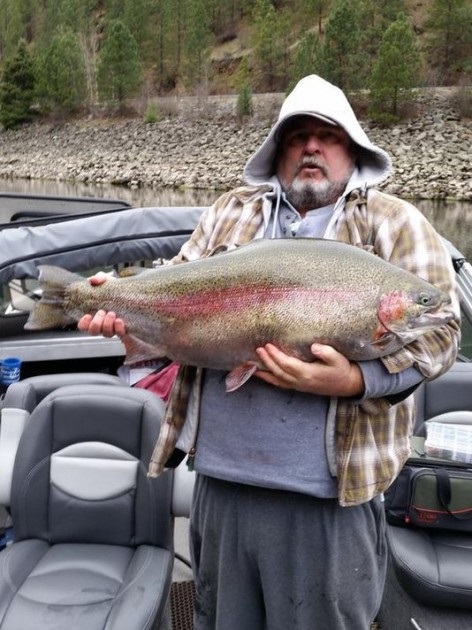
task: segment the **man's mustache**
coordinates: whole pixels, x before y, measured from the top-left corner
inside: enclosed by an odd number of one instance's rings
[[[327,170],[326,165],[318,160],[314,157],[308,157],[306,156],[300,160],[296,167],[295,176],[299,174],[304,167],[307,166],[316,167],[320,169],[325,176],[327,176]]]

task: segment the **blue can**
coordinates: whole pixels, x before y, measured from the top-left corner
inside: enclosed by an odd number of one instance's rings
[[[3,386],[7,387],[11,384],[20,380],[21,370],[21,359],[14,357],[9,357],[0,360],[0,380]]]

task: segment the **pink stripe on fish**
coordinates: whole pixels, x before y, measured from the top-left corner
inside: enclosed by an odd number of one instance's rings
[[[191,309],[195,315],[205,315],[215,313],[215,308],[220,312],[229,311],[233,312],[238,309],[246,309],[250,306],[282,302],[288,300],[303,300],[315,306],[319,303],[334,301],[338,304],[351,304],[362,299],[362,294],[369,293],[369,291],[356,290],[356,292],[349,292],[334,288],[321,290],[313,288],[293,287],[282,288],[257,285],[253,286],[249,285],[245,287],[228,287],[211,291],[199,291],[191,295],[164,298],[160,296],[152,300],[152,306],[162,313],[173,314],[181,313],[185,309]]]

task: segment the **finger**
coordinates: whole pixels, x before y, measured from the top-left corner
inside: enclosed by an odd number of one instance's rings
[[[292,389],[292,384],[268,371],[259,370],[254,373],[254,377],[255,376],[269,384],[285,389]]]
[[[127,334],[126,327],[124,322],[121,318],[117,318],[115,319],[114,328],[115,334],[121,337],[126,335]]]
[[[91,285],[94,286],[98,286],[106,282],[107,279],[106,276],[100,275],[96,275],[92,276],[88,279]]]
[[[313,355],[320,361],[329,365],[333,365],[337,363],[340,357],[344,357],[336,349],[331,346],[323,344],[316,343],[312,344],[310,349]]]
[[[92,317],[88,329],[89,334],[94,335],[98,335],[102,334],[103,324],[106,315],[106,311],[100,310]]]
[[[291,371],[296,370],[298,366],[299,360],[285,353],[272,344],[268,343],[262,348],[263,354],[264,359],[273,364],[276,364],[280,368],[285,371]]]
[[[103,320],[102,329],[102,335],[106,337],[111,337],[115,335],[122,336],[126,335],[126,328],[124,322],[121,318],[117,318],[115,312],[107,312]]]
[[[116,333],[115,327],[116,319],[116,312],[110,311],[105,313],[102,323],[102,332],[103,336],[108,337],[113,337]]]
[[[281,372],[281,369],[275,358],[269,351],[267,346],[257,348],[256,352],[261,362],[266,369],[270,372],[274,373]]]
[[[88,314],[86,314],[79,320],[77,325],[78,329],[85,332],[89,330],[89,327],[92,320],[92,315]]]
[[[267,370],[261,378],[266,381],[279,387],[292,387],[298,378],[298,373],[295,367],[290,365],[286,359],[292,359],[273,346],[269,348],[267,346],[256,349],[256,351],[261,362]]]

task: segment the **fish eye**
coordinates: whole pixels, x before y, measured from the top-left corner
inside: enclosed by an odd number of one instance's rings
[[[429,294],[423,293],[419,295],[419,303],[424,306],[428,306],[430,303],[431,302]]]

